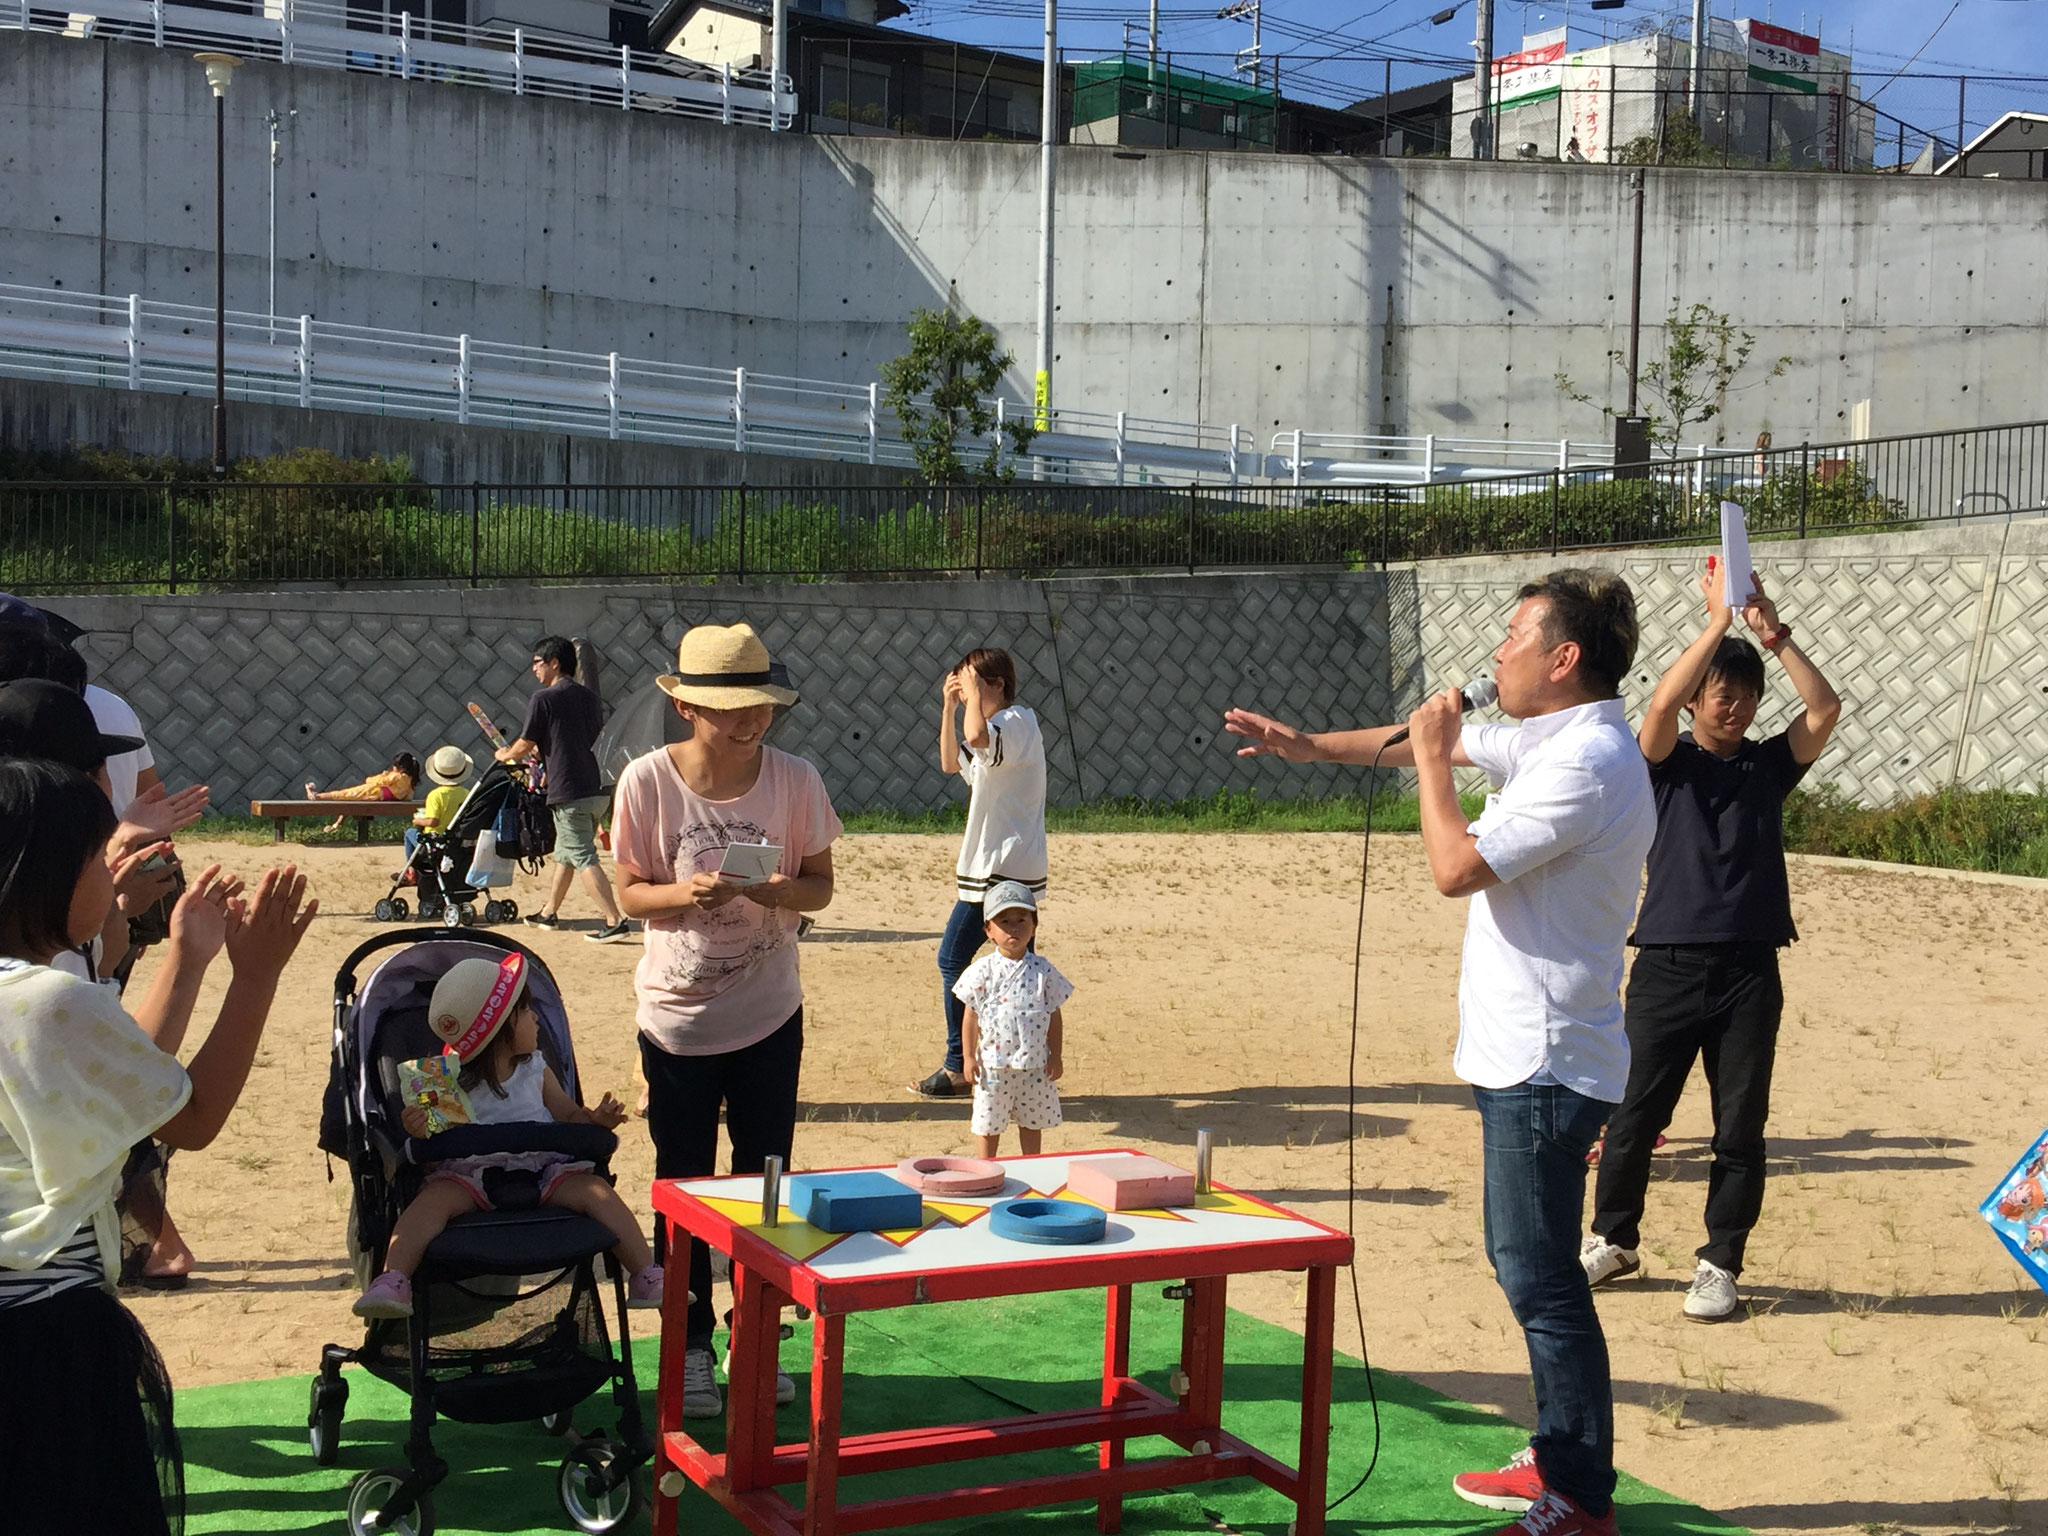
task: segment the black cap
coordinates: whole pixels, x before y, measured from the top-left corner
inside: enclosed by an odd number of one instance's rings
[[[49,632],[48,620],[45,611],[21,598],[8,593],[0,592],[0,624],[16,628],[25,628]]]
[[[61,644],[72,645],[81,637],[92,632],[58,612],[46,608],[37,610],[41,615],[50,634]]]
[[[41,759],[57,762],[89,773],[101,767],[109,756],[141,750],[145,743],[137,737],[102,734],[89,706],[79,694],[60,684],[40,679],[20,679],[0,685],[0,756]]]

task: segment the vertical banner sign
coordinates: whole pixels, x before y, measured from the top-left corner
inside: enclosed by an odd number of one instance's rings
[[[1804,94],[1818,94],[1819,58],[1820,46],[1817,38],[1780,28],[1763,21],[1748,19],[1741,23],[1747,38],[1748,77],[1752,80],[1776,85]]]
[[[1035,374],[1034,393],[1034,429],[1040,432],[1050,431],[1050,403],[1049,372],[1039,371]]]
[[[1567,36],[1564,28],[1552,32],[1524,37],[1522,50],[1493,60],[1495,107],[1503,109],[1559,96],[1563,81]]]
[[[1573,54],[1562,68],[1562,110],[1560,114],[1560,140],[1557,152],[1563,159],[1571,141],[1576,139],[1580,154],[1589,162],[1602,163],[1609,159],[1612,146],[1609,113],[1614,93],[1614,66],[1585,62],[1587,54]]]

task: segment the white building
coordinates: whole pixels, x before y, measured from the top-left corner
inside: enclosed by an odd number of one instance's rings
[[[1689,101],[1690,41],[1663,31],[1587,49],[1570,50],[1564,30],[1524,38],[1520,50],[1495,58],[1492,112],[1496,157],[1612,163],[1625,161],[1867,170],[1873,164],[1872,117],[1862,106],[1849,56],[1820,47],[1819,42],[1758,21],[1715,20],[1712,29],[1701,98],[1696,110]],[[1471,155],[1479,126],[1475,82],[1468,78],[1454,85],[1452,155]]]

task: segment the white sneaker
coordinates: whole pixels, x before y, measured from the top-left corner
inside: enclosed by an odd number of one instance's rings
[[[1684,1315],[1690,1320],[1707,1323],[1723,1321],[1733,1318],[1741,1311],[1742,1306],[1733,1274],[1705,1260],[1700,1260],[1683,1304]]]
[[[683,1417],[705,1419],[722,1416],[724,1409],[723,1394],[715,1379],[712,1352],[707,1348],[686,1349],[684,1361]]]
[[[1620,1248],[1597,1234],[1589,1234],[1582,1241],[1579,1258],[1590,1285],[1596,1287],[1639,1270],[1640,1262],[1638,1250]]]
[[[776,1385],[776,1402],[778,1406],[787,1406],[795,1401],[797,1391],[795,1382],[788,1374],[778,1370]],[[731,1372],[731,1351],[729,1345],[721,1365],[729,1380]]]

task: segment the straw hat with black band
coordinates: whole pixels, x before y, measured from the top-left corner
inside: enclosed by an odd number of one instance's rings
[[[470,755],[454,745],[444,745],[431,755],[424,766],[428,778],[437,785],[450,786],[463,784],[472,771],[473,765]]]
[[[741,623],[730,626],[698,625],[687,631],[679,642],[676,673],[659,675],[655,684],[672,699],[710,709],[729,710],[767,705],[786,706],[796,703],[799,696],[782,664],[771,661],[768,650],[749,624]]]

